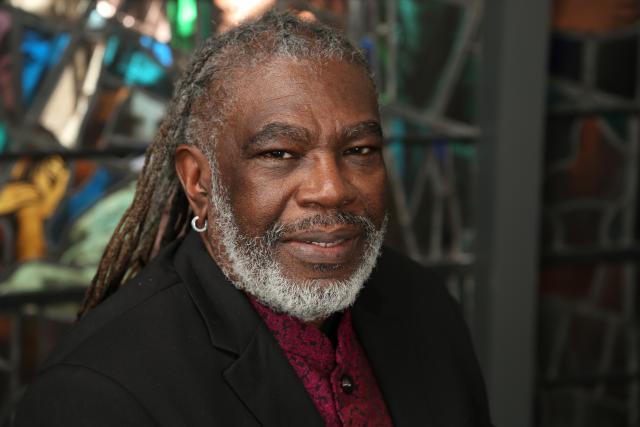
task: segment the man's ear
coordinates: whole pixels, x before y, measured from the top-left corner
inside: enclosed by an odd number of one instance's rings
[[[188,201],[193,212],[202,219],[206,219],[209,207],[209,191],[211,184],[211,173],[208,159],[199,148],[193,145],[180,144],[176,149],[175,156],[175,164],[176,172],[179,178]]]

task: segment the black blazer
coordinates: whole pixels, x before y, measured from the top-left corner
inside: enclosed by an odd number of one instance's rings
[[[210,257],[198,235],[192,232],[186,238],[167,247],[135,278],[77,323],[47,362],[17,408],[15,426],[295,426],[323,426],[322,419],[278,344],[244,295],[231,285]],[[443,286],[441,279],[404,257],[387,248],[352,310],[354,328],[371,364],[395,425],[441,427],[490,426],[483,381],[464,322],[458,308]]]

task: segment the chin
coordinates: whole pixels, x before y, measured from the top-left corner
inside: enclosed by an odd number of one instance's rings
[[[274,255],[273,260],[282,277],[301,288],[308,288],[312,287],[318,289],[330,288],[333,286],[344,286],[345,282],[349,282],[357,276],[363,281],[362,274],[358,274],[366,262],[366,256],[364,248],[356,247],[350,256],[340,262],[316,262],[303,260],[293,256],[285,250],[278,250]]]
[[[384,236],[385,222],[380,230],[374,230],[373,225],[364,238],[354,238],[345,240],[343,245],[320,249],[302,240],[284,240],[274,245],[267,243],[256,245],[254,239],[240,238],[236,229],[232,225],[227,229],[231,231],[223,235],[225,248],[229,256],[234,285],[239,289],[253,296],[261,303],[278,312],[285,313],[304,321],[311,321],[327,317],[333,313],[345,309],[353,304],[376,264]]]
[[[334,264],[322,263],[306,264],[294,267],[283,263],[279,263],[280,269],[286,278],[293,282],[302,283],[307,283],[311,282],[315,285],[319,286],[328,285],[337,282],[350,279],[358,268],[350,264]]]

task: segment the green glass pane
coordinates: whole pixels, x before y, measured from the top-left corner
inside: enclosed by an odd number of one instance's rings
[[[418,108],[424,108],[428,106],[442,79],[443,72],[458,39],[458,35],[463,16],[463,8],[443,2],[426,2],[419,0],[400,0],[397,5],[398,10],[397,33],[400,48],[397,53],[397,64],[389,64],[397,67],[398,87],[398,94],[401,101]]]
[[[212,2],[200,2],[198,5],[198,26],[201,38],[206,38],[213,35],[213,23],[211,18],[213,13],[213,9],[214,7]]]
[[[190,37],[195,33],[197,16],[197,7],[196,0],[178,0],[177,9],[177,30],[179,35],[183,37]]]
[[[473,144],[469,144],[454,142],[451,146],[453,153],[457,156],[469,159],[474,159],[477,155],[477,146]]]
[[[476,103],[472,101],[476,98],[476,89],[478,86],[478,60],[473,56],[469,56],[466,61],[460,77],[454,87],[449,100],[446,112],[447,117],[464,122],[471,123],[476,123]]]
[[[166,14],[171,27],[172,38],[170,43],[172,47],[185,51],[191,51],[194,45],[195,34],[198,26],[198,7],[203,7],[201,3],[200,5],[194,0],[167,0],[166,7]]]
[[[0,153],[4,152],[4,151],[8,144],[8,135],[6,126],[4,123],[0,123]]]

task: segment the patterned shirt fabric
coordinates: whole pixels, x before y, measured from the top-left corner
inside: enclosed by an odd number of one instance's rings
[[[352,327],[350,311],[346,311],[341,318],[337,330],[336,348],[333,347],[331,340],[316,327],[304,323],[288,315],[276,313],[251,298],[251,302],[275,337],[313,401],[328,427],[359,426],[382,427],[393,426],[380,390],[368,361]]]

